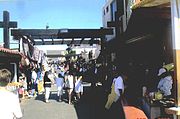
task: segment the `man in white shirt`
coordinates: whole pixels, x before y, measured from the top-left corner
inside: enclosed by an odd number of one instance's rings
[[[22,116],[22,114],[19,101],[18,96],[13,93],[7,90],[7,88],[6,88],[11,79],[11,72],[9,70],[5,69],[1,69],[0,72],[0,119],[12,119],[21,118]]]
[[[115,95],[115,97],[111,99],[113,99],[113,102],[109,110],[108,116],[109,118],[113,117],[113,119],[124,119],[125,116],[123,111],[123,107],[121,103],[121,97],[124,91],[124,84],[122,75],[119,75],[119,73],[117,71],[116,69],[113,73],[114,73],[114,78],[112,84],[112,85],[115,85],[111,87],[114,87],[114,90],[111,91],[114,91]]]

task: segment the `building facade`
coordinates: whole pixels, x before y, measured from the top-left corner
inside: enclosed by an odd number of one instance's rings
[[[114,32],[114,34],[112,35],[108,35],[106,36],[106,40],[109,41],[115,38],[116,36],[116,32],[117,32],[115,27],[117,27],[117,25],[120,30],[119,34],[123,33],[126,30],[129,19],[132,11],[131,8],[133,4],[140,2],[140,0],[108,0],[104,6],[102,12],[103,23],[103,27],[106,28],[110,27],[113,28]],[[115,24],[112,26],[108,26],[109,21],[110,22],[116,22],[111,24]]]

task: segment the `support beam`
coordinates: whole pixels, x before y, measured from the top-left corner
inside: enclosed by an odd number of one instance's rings
[[[119,17],[123,15],[124,15],[124,4],[125,0],[116,0],[117,4],[116,2],[117,7],[116,5],[117,11],[116,15],[117,13],[117,17]]]
[[[10,23],[9,21],[9,26],[11,26],[11,28],[17,28],[17,22],[13,21],[11,21]],[[3,28],[4,24],[5,23],[0,21],[0,28]]]
[[[82,38],[80,42],[81,45],[82,43],[83,42],[85,38]]]
[[[179,61],[180,55],[180,34],[179,36],[180,32],[180,0],[172,0],[172,4],[171,2],[172,6],[171,5],[172,9],[172,34],[173,46],[174,58],[173,56],[174,60],[175,69],[175,75],[174,79],[175,78],[177,82],[177,106],[180,106],[180,59]]]
[[[52,37],[52,46],[54,43],[54,39]]]
[[[145,34],[145,35],[134,37],[130,39],[125,42],[127,44],[136,43],[138,41],[149,39],[153,38],[153,35],[151,34]]]
[[[40,39],[42,40],[42,45],[45,45],[44,39]],[[35,44],[36,46],[36,41]]]
[[[0,22],[0,28],[3,28],[4,46],[6,48],[10,48],[9,45],[10,45],[9,32],[9,28],[16,28],[17,26],[17,22],[12,21],[14,22],[10,22],[9,12],[7,11],[3,11],[3,22]]]
[[[94,41],[95,41],[94,38],[91,38],[89,41],[90,46],[92,46]]]
[[[71,44],[73,44],[74,39],[73,37],[70,43]]]
[[[9,45],[10,44],[9,37],[9,12],[5,11],[3,13],[3,18],[4,26],[2,27],[4,27],[3,31],[4,35],[3,33],[4,37],[4,47],[6,48],[10,48]]]
[[[171,10],[172,26],[172,33],[173,47],[173,51],[174,55],[173,57],[175,69],[174,72],[175,70],[174,74],[175,90],[176,97],[175,98],[176,107],[166,109],[166,112],[170,114],[173,114],[174,116],[174,118],[180,119],[180,59],[179,61],[180,57],[180,34],[179,36],[180,32],[180,0],[171,0]]]
[[[63,41],[63,44],[69,44],[70,45],[71,44],[71,40],[60,40],[58,41],[54,41],[54,45],[62,44]],[[35,41],[35,45],[52,45],[52,41],[45,41],[43,42],[39,41]],[[95,40],[91,41],[89,40],[85,40],[84,39],[83,44],[99,44],[100,40]],[[81,40],[75,40],[74,39],[73,44],[80,45]]]
[[[82,44],[88,44],[89,42],[89,40],[84,40],[87,38],[101,38],[105,36],[106,35],[112,35],[113,33],[113,29],[107,29],[101,28],[99,29],[65,29],[67,30],[61,29],[12,29],[11,31],[11,35],[18,40],[22,38],[22,36],[30,36],[30,38],[34,40],[33,44],[38,45],[49,45],[54,43],[55,44],[73,44],[77,45]],[[61,39],[58,41],[44,41],[42,40],[42,42],[38,41],[36,41],[36,39]],[[92,44],[99,44],[99,41],[92,41],[91,45]],[[69,42],[68,40],[65,39],[73,39]],[[81,40],[74,40],[76,39],[83,39]]]
[[[114,22],[116,21],[109,21],[111,22],[107,22],[107,26],[109,27],[113,27],[120,26],[122,24],[121,21]]]
[[[61,44],[64,44],[64,40],[63,38]]]
[[[54,39],[71,38],[85,38],[83,37],[89,38],[94,37],[99,38],[105,35],[111,35],[113,34],[113,30],[111,29],[68,29],[65,31],[60,30],[62,29],[12,29],[11,31],[11,35],[14,36],[22,36],[26,35],[24,36],[32,35],[30,36],[34,39],[38,39],[42,38],[45,39],[49,39],[54,38]]]

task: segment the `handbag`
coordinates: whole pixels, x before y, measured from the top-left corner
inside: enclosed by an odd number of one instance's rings
[[[105,108],[108,109],[110,108],[112,104],[115,100],[117,96],[117,94],[115,92],[114,88],[114,84],[113,82],[111,88],[111,92],[108,96],[108,99],[106,103]]]

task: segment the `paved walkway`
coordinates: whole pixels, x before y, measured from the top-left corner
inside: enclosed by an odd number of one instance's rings
[[[44,95],[39,95],[35,98],[28,99],[24,101],[22,101],[21,105],[23,113],[23,118],[21,119],[102,119],[103,115],[104,116],[102,108],[102,104],[99,103],[100,100],[98,98],[98,91],[96,91],[96,94],[93,94],[87,87],[85,90],[86,93],[82,99],[81,102],[73,105],[69,105],[66,101],[62,102],[57,102],[56,99],[56,88],[54,87],[53,86],[50,99],[50,103],[45,103],[43,99],[44,99]]]

